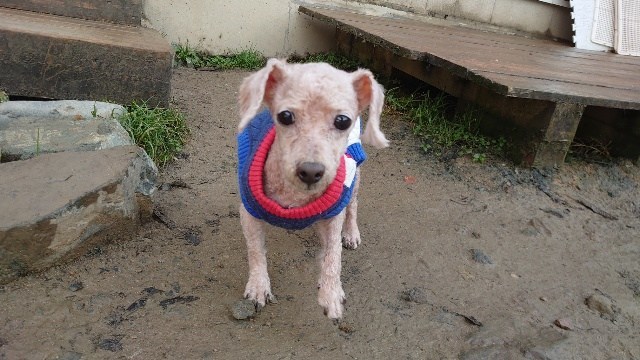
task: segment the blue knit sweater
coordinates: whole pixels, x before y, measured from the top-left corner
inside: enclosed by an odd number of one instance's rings
[[[266,110],[257,115],[237,137],[238,145],[238,175],[240,196],[247,211],[253,216],[276,226],[288,229],[303,229],[322,219],[327,219],[337,215],[349,204],[356,179],[355,174],[356,167],[366,160],[366,155],[359,139],[360,130],[360,121],[359,117],[349,137],[349,144],[343,157],[334,182],[320,198],[309,204],[299,208],[284,208],[271,199],[267,198],[264,193],[263,180],[263,172],[266,156],[275,136],[275,126],[270,112]]]

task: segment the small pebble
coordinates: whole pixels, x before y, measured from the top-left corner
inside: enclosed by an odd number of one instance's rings
[[[346,334],[350,334],[354,332],[354,329],[352,325],[348,323],[344,322],[340,322],[338,326],[339,330],[345,333]]]
[[[539,298],[540,300],[544,302],[548,301],[549,300],[545,297],[543,296]]]
[[[560,328],[566,330],[572,330],[573,328],[573,326],[570,320],[566,318],[559,318],[561,319],[556,319],[553,324]]]
[[[73,292],[76,292],[82,289],[83,289],[84,286],[82,282],[80,281],[75,281],[69,285],[69,290]]]
[[[232,307],[232,313],[234,318],[238,320],[244,320],[253,318],[256,314],[256,310],[255,305],[253,301],[248,299],[243,299],[245,300],[237,301]]]
[[[472,259],[476,262],[482,264],[489,265],[493,264],[493,263],[492,259],[481,250],[477,249],[471,249]]]

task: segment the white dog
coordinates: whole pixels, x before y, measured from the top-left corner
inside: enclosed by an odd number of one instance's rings
[[[240,120],[238,128],[239,183],[242,200],[240,219],[248,250],[249,276],[244,295],[260,308],[273,299],[267,267],[266,250],[263,226],[265,222],[290,229],[300,229],[314,224],[322,246],[318,300],[328,318],[337,319],[342,317],[345,295],[340,281],[341,263],[341,246],[354,250],[361,242],[357,222],[357,195],[359,183],[359,165],[366,157],[360,143],[360,113],[368,107],[370,114],[361,139],[379,149],[389,145],[379,126],[384,99],[383,88],[375,80],[371,72],[363,69],[348,73],[324,63],[290,64],[278,59],[271,59],[264,68],[246,78],[241,85],[239,94]]]

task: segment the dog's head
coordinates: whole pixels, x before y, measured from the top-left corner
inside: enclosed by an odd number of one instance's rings
[[[312,194],[321,193],[334,178],[341,159],[346,150],[349,134],[353,128],[360,113],[368,107],[369,111],[368,121],[361,139],[365,142],[379,148],[388,146],[388,141],[380,130],[379,125],[384,99],[383,88],[375,80],[370,71],[362,69],[349,73],[335,68],[325,63],[289,64],[282,60],[270,59],[264,68],[246,78],[240,88],[239,99],[240,115],[239,132],[247,125],[261,108],[263,104],[270,110],[276,124],[276,136],[273,146],[278,149],[281,175],[290,186]]]

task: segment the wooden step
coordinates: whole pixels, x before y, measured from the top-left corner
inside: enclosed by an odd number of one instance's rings
[[[173,54],[169,43],[157,32],[148,28],[126,26],[96,21],[77,19],[13,9],[0,8],[0,84],[0,88],[11,95],[65,99],[100,100],[127,104],[134,100],[144,100],[153,105],[167,105],[169,100],[172,59]]]
[[[55,1],[47,0],[0,0],[0,7],[10,8],[57,15],[91,20],[104,21],[128,25],[140,25],[142,14],[142,0],[59,0]]]
[[[300,5],[299,12],[336,26],[336,48],[341,52],[354,57],[387,75],[397,71],[408,74],[458,98],[457,110],[463,111],[473,104],[488,114],[481,127],[496,134],[512,139],[513,157],[523,165],[541,167],[555,167],[563,163],[586,108],[606,108],[640,112],[640,57],[636,57],[577,49],[557,42],[488,31],[450,21],[430,18],[410,18],[373,16],[338,7],[317,7]]]

